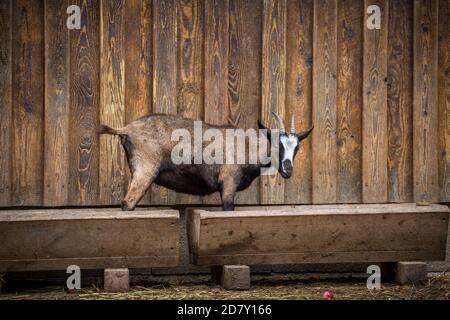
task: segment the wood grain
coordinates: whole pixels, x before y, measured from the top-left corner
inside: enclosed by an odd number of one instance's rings
[[[364,59],[363,70],[363,108],[362,125],[363,137],[362,142],[363,146],[362,199],[364,203],[371,203],[384,202],[388,201],[387,162],[388,157],[387,112],[387,54],[379,54],[387,51],[388,17],[388,0],[383,0],[373,1],[365,0],[365,9],[370,5],[378,5],[381,10],[381,28],[371,30],[365,27],[364,30],[364,44],[363,55]],[[365,18],[369,17],[366,13]]]
[[[314,2],[314,29],[313,50],[314,54],[313,71],[313,123],[315,127],[312,134],[313,186],[313,203],[333,203],[337,201],[337,174],[336,119],[337,63],[336,59],[337,53],[337,15],[336,17],[337,3],[333,0],[322,0]]]
[[[439,161],[439,176],[440,202],[450,202],[450,21],[450,0],[439,0],[439,16],[438,37],[439,41],[438,46],[438,100],[439,108],[438,112],[439,130],[439,151],[438,155]]]
[[[414,128],[413,132],[414,146],[414,150],[413,154],[414,160],[414,200],[417,202],[439,202],[438,162],[437,158],[438,142],[438,101],[437,97],[438,93],[437,83],[438,33],[438,3],[436,0],[426,1],[415,0],[414,5],[414,14],[415,18],[414,27],[414,83],[413,110]]]
[[[413,147],[412,134],[412,97],[413,63],[412,59],[413,27],[413,2],[406,0],[392,0],[388,3],[390,7],[389,12],[388,57],[388,85],[387,89],[388,107],[388,202],[411,202],[413,198],[412,163],[412,151]]]
[[[153,75],[154,79],[153,86],[154,90],[153,103],[153,112],[168,114],[177,114],[176,85],[176,54],[177,32],[176,34],[177,25],[176,4],[174,0],[162,0],[154,2],[153,10],[154,26],[153,31],[154,47],[154,66]]]
[[[228,75],[229,35],[229,0],[212,0],[205,2],[204,14],[205,18],[204,35],[204,121],[211,124],[224,125],[228,123]],[[215,194],[203,197],[202,203],[209,204],[221,204],[219,192]]]
[[[153,2],[153,15],[154,19],[153,32],[153,37],[154,41],[153,46],[154,63],[153,76],[153,113],[177,114],[177,6],[175,0],[161,0]],[[151,199],[153,204],[158,204],[163,205],[175,203],[176,196],[175,192],[152,184]]]
[[[288,263],[384,262],[423,259],[443,259],[445,255],[449,213],[448,207],[436,205],[426,206],[411,205],[388,205],[373,207],[339,205],[328,208],[317,206],[306,208],[300,206],[290,209],[226,212],[212,212],[201,210],[194,210],[189,213],[188,231],[194,262],[199,265],[243,264],[250,265]]]
[[[124,213],[117,209],[64,209],[54,210],[29,210],[20,212],[2,211],[0,215],[0,267],[0,271],[51,270],[63,270],[73,263],[83,269],[99,269],[114,267],[140,267],[140,268],[177,266],[179,259],[179,213],[174,210],[140,210],[133,213]]]
[[[229,42],[228,77],[228,122],[240,128],[246,129],[251,128],[257,128],[257,121],[259,118],[259,111],[261,103],[261,63],[262,41],[262,24],[263,0],[230,0],[229,5]],[[237,193],[235,200],[236,204],[259,204],[259,180],[255,180],[247,190]]]
[[[229,0],[213,0],[205,2],[205,28],[204,33],[205,39],[204,48],[205,52],[204,54],[205,60],[204,73],[204,118],[206,122],[213,124],[221,125],[227,123],[228,97],[228,63],[229,41]]]
[[[100,100],[100,123],[116,128],[120,128],[125,125],[124,84],[124,24],[124,0],[105,1],[101,1],[101,55]],[[110,135],[102,135],[100,138],[100,164],[99,168],[100,202],[105,205],[112,204],[119,204],[125,193],[125,155],[121,145],[120,145],[118,137]]]
[[[82,28],[78,30],[71,30],[70,35],[71,46],[70,59],[70,85],[71,89],[70,98],[70,151],[69,182],[70,186],[69,199],[70,205],[94,205],[99,203],[99,138],[97,133],[100,96],[100,84],[99,80],[100,68],[100,4],[98,0],[78,0],[71,3],[81,6],[81,22]]]
[[[203,119],[204,110],[203,105],[203,42],[204,18],[204,3],[199,0],[178,0],[177,5],[178,24],[177,25],[178,46],[177,67],[178,96],[178,114],[185,117],[199,120]]]
[[[48,206],[60,206],[67,205],[69,197],[69,122],[70,100],[70,45],[69,30],[66,26],[67,8],[70,2],[58,0],[45,0],[45,109],[44,173],[44,186],[43,205]]]
[[[11,200],[11,182],[12,169],[11,156],[12,146],[11,142],[12,126],[13,119],[12,114],[12,94],[13,90],[12,85],[12,1],[0,1],[0,30],[3,30],[0,34],[0,81],[2,84],[0,87],[0,150],[8,150],[0,155],[0,207],[12,205]]]
[[[178,112],[179,115],[191,119],[202,120],[204,115],[203,100],[204,95],[203,88],[203,41],[204,19],[204,2],[200,0],[177,0],[177,14],[178,18],[177,31],[177,88],[178,92],[177,96]],[[201,203],[201,197],[183,194],[177,194],[176,204],[188,204]]]
[[[362,105],[362,71],[363,49],[363,31],[364,9],[363,2],[359,0],[338,1],[337,40],[337,156],[337,203],[358,203],[362,200],[362,133],[361,129]]]
[[[99,136],[96,132],[100,121],[112,126],[120,127],[149,112],[170,113],[218,124],[231,123],[243,128],[254,127],[258,116],[268,127],[277,127],[270,111],[278,111],[286,120],[289,130],[290,115],[295,112],[297,132],[315,124],[312,137],[304,142],[296,158],[293,177],[285,181],[278,175],[255,181],[248,190],[237,195],[236,204],[424,202],[450,202],[449,29],[449,0],[377,0],[364,2],[355,0],[156,0],[75,0],[71,2],[48,0],[24,1],[3,0],[0,5],[0,148],[10,151],[0,155],[0,206],[68,206],[117,205],[121,200],[129,179],[124,155],[118,137],[102,137],[101,158]],[[156,187],[139,204],[220,204],[219,194],[203,198],[178,194]],[[65,27],[68,4],[80,5],[81,11],[81,29],[68,31]],[[370,30],[366,27],[367,7],[374,4],[382,8],[381,30]]]
[[[264,0],[263,21],[262,73],[262,94],[261,117],[262,122],[268,127],[273,128],[279,128],[278,123],[273,119],[272,112],[276,112],[283,118],[285,118],[285,104],[286,94],[285,90],[286,68],[286,35],[287,11],[286,0],[274,1]],[[260,176],[260,198],[262,204],[278,204],[284,202],[284,181],[278,173],[273,175]]]
[[[296,0],[287,2],[287,24],[286,47],[286,117],[288,120],[291,114],[295,114],[295,127],[298,133],[312,127],[312,76],[313,54],[313,0]],[[311,136],[302,143],[295,159],[294,166],[294,172],[290,179],[285,181],[285,188],[284,201],[286,204],[291,203],[312,203],[312,161]]]
[[[152,28],[153,24],[152,13],[152,0],[127,0],[125,3],[125,40],[125,76],[124,81],[125,90],[124,94],[125,104],[125,123],[127,124],[145,115],[151,113],[152,107],[153,73]],[[140,204],[150,204],[150,192],[147,193],[140,202]],[[129,169],[125,169],[127,187],[130,179]]]
[[[13,148],[12,162],[13,200],[15,205],[24,206],[42,205],[43,189],[43,146],[44,106],[44,1],[35,1],[19,0],[13,2],[13,32],[14,32],[12,53],[13,61]]]
[[[151,112],[152,104],[153,57],[152,46],[152,28],[153,24],[152,15],[152,0],[147,0],[143,1],[139,0],[127,0],[125,4],[125,35],[124,39],[125,43],[125,116],[127,124]]]

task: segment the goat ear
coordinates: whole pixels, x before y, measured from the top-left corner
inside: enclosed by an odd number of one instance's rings
[[[266,127],[262,124],[260,120],[258,120],[258,128],[261,130],[267,130],[266,133],[267,131],[267,136],[268,140],[271,140],[271,130]]]
[[[298,134],[297,135],[297,136],[299,142],[307,138],[310,134],[314,128],[314,126],[309,129]]]

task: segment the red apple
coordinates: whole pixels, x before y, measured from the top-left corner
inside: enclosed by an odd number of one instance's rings
[[[323,298],[327,300],[332,300],[333,298],[334,297],[332,292],[330,291],[325,291],[323,295]]]

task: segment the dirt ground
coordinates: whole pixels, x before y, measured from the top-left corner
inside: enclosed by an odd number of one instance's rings
[[[146,283],[145,285],[133,285],[130,292],[119,294],[105,293],[95,285],[73,292],[68,292],[64,287],[45,287],[37,289],[22,289],[0,295],[0,300],[7,299],[30,299],[63,300],[69,299],[80,300],[103,299],[145,299],[247,299],[323,299],[324,291],[332,291],[335,300],[356,299],[386,299],[390,300],[407,299],[443,299],[450,300],[450,274],[430,274],[428,279],[422,283],[413,285],[405,285],[401,286],[394,283],[383,283],[380,290],[367,290],[366,285],[366,277],[362,275],[296,274],[285,274],[283,275],[260,275],[252,276],[252,288],[247,291],[227,291],[211,284],[207,275],[169,277],[171,276],[161,276],[151,279],[134,279],[133,282]]]

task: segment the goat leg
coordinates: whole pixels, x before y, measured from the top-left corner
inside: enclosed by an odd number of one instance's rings
[[[226,182],[222,184],[222,187],[220,191],[221,198],[223,211],[234,211],[235,209],[235,204],[234,204],[236,189],[233,183],[231,182]]]
[[[133,211],[138,203],[141,199],[149,187],[152,183],[156,176],[157,171],[155,169],[154,172],[141,172],[137,171],[133,173],[133,176],[126,195],[122,203],[122,211]]]

